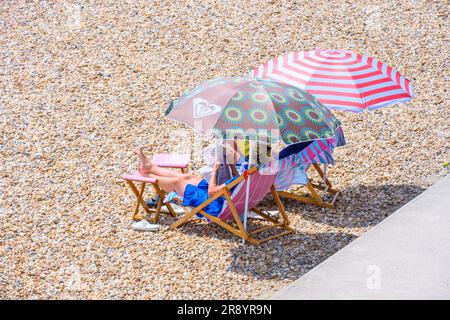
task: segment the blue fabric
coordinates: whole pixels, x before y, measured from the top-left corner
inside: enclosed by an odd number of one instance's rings
[[[278,172],[274,182],[275,188],[278,190],[285,190],[289,188],[292,184],[301,185],[306,185],[308,181],[308,177],[306,172],[302,165],[298,163],[291,166],[286,167]]]
[[[243,162],[238,166],[236,167],[238,167],[240,172],[242,173],[244,170],[248,170],[249,165],[248,162]]]
[[[209,184],[204,178],[197,186],[191,185],[193,184],[188,184],[185,189],[183,199],[183,206],[187,206],[196,207],[200,205],[209,198],[208,192],[208,188]],[[224,197],[220,197],[208,204],[203,210],[207,213],[213,216],[218,216],[222,210],[225,199]],[[225,182],[227,185],[236,179],[239,176],[237,176],[230,179]],[[231,191],[234,189],[233,187]]]
[[[299,153],[309,145],[313,142],[312,141],[309,141],[305,142],[297,143],[289,145],[282,150],[281,151],[279,154],[279,160],[280,160],[289,156],[293,154]]]

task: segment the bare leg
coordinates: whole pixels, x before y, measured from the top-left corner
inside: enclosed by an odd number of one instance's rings
[[[180,196],[184,196],[184,191],[187,185],[188,184],[197,185],[202,179],[192,174],[188,174],[178,173],[171,170],[165,169],[152,164],[150,160],[144,155],[142,148],[139,148],[135,150],[140,162],[140,170],[141,174],[149,177],[157,179],[159,185],[165,192],[169,192],[173,191],[177,192]]]
[[[174,191],[182,197],[185,189],[188,184],[197,185],[201,180],[201,178],[191,175],[185,175],[182,177],[168,177],[160,176],[152,174],[148,174],[149,177],[156,179],[158,184],[165,192],[169,192]]]
[[[142,171],[141,174],[152,174],[163,177],[176,177],[180,178],[184,175],[183,173],[159,167],[160,166],[155,165],[147,158],[143,152],[143,148],[141,147],[137,149],[135,149],[134,153],[136,153],[141,164],[141,166],[140,170]]]

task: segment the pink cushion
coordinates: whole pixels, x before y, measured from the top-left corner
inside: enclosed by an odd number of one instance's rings
[[[190,154],[156,154],[153,156],[152,163],[154,164],[161,167],[183,168],[187,167],[190,160]]]
[[[156,183],[156,179],[143,176],[138,172],[135,172],[137,173],[126,175],[124,175],[123,178],[124,180],[137,181],[148,183]]]

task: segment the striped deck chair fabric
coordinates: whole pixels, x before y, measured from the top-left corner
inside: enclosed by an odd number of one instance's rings
[[[270,191],[275,179],[275,175],[271,174],[267,174],[263,175],[256,171],[251,177],[250,183],[249,196],[249,203],[248,207],[251,208],[255,207]],[[245,210],[246,188],[248,181],[244,179],[241,183],[237,185],[232,194],[231,197],[233,200],[233,204],[236,210],[241,214],[243,214]],[[233,218],[233,215],[230,207],[226,201],[218,218],[224,221],[227,221]]]

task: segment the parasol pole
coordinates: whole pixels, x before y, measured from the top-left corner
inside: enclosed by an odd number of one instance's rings
[[[247,231],[248,210],[250,186],[251,180],[251,175],[248,175],[247,179],[246,190],[245,207],[243,223],[244,225],[244,230]],[[249,147],[249,151],[248,170],[249,170],[252,162],[253,146],[253,141],[249,140],[250,145]],[[246,243],[244,239],[242,239],[242,243]]]

